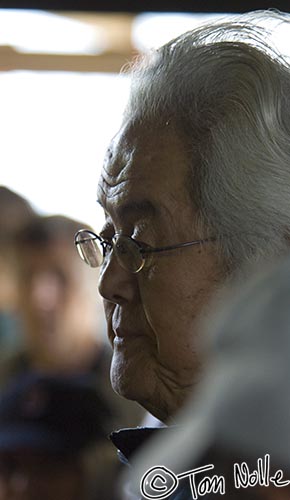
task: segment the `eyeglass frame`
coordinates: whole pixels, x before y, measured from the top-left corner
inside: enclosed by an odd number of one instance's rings
[[[195,245],[199,244],[203,244],[211,241],[215,241],[217,238],[209,238],[191,241],[168,246],[156,247],[152,247],[149,245],[134,239],[130,236],[119,233],[115,233],[110,242],[99,235],[88,229],[81,229],[76,232],[74,239],[74,242],[76,246],[88,241],[98,240],[102,247],[103,255],[103,259],[105,259],[105,253],[106,251],[103,245],[104,243],[111,247],[110,250],[114,250],[115,244],[114,239],[121,236],[127,238],[133,242],[136,246],[140,252],[141,256],[145,254],[149,254],[158,253],[164,252]],[[77,241],[77,237],[84,232],[88,233],[94,237],[90,239]],[[126,269],[129,272],[136,274],[144,268],[146,260],[146,257],[144,257],[142,266],[135,271],[133,271]],[[98,266],[94,267],[101,267],[102,263]],[[91,265],[88,262],[84,261],[89,265]],[[79,257],[84,260],[81,256]]]

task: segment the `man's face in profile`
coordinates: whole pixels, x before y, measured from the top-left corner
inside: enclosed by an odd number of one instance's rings
[[[136,400],[161,420],[165,420],[179,409],[197,377],[200,362],[195,344],[198,333],[197,326],[210,297],[221,278],[221,267],[217,260],[214,242],[155,255],[146,262],[144,268],[137,274],[130,273],[122,268],[112,253],[106,258],[101,270],[100,291],[105,300],[105,308],[108,326],[108,335],[114,350],[111,372],[111,379],[114,389],[127,398]],[[108,151],[99,185],[99,200],[105,211],[106,221],[100,236],[109,240],[118,232],[153,247],[168,246],[205,237],[197,231],[196,216],[187,186],[188,178],[189,158],[183,142],[172,126],[156,129],[149,127],[133,127],[129,125],[124,127],[114,139]]]

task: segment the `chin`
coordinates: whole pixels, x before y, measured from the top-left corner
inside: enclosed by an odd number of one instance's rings
[[[113,388],[116,393],[125,398],[137,402],[146,410],[164,423],[168,420],[169,413],[167,406],[160,396],[158,389],[158,385],[152,360],[148,361],[141,359],[143,354],[142,351],[134,358],[126,359],[118,352],[114,351],[111,368],[111,383]]]
[[[151,363],[142,359],[142,352],[128,358],[122,353],[115,349],[114,350],[112,360],[110,376],[111,376],[111,383],[114,391],[124,398],[135,401],[144,406],[144,401],[150,400],[155,387],[154,374]]]

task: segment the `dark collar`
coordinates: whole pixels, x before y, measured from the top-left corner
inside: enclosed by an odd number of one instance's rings
[[[129,460],[133,455],[137,451],[152,437],[158,435],[163,432],[170,433],[172,429],[171,427],[138,427],[136,428],[127,428],[116,431],[111,433],[110,438],[111,440],[118,450],[119,456],[122,462],[128,463]]]

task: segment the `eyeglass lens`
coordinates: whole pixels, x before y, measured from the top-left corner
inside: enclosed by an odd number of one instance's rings
[[[143,268],[145,261],[144,257],[140,251],[138,244],[133,241],[129,236],[117,235],[113,239],[113,251],[118,260],[119,263],[124,269],[133,273],[137,273]],[[80,256],[86,263],[92,267],[100,267],[104,259],[101,240],[97,239],[94,235],[87,231],[83,231],[78,234],[76,239],[77,247]]]
[[[113,238],[114,246],[114,251],[117,258],[120,264],[124,269],[133,273],[137,273],[143,268],[145,261],[144,257],[141,253],[138,244],[134,242],[131,238],[122,235],[118,235]]]
[[[99,246],[98,241],[91,233],[84,231],[79,233],[76,239],[77,247],[80,256],[86,263],[92,267],[98,267],[102,264],[103,260],[103,256],[101,248]]]

